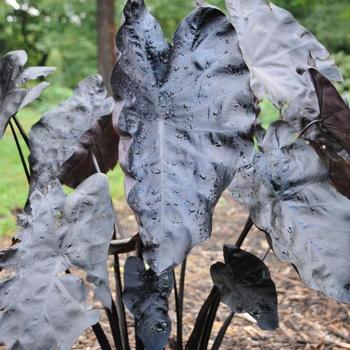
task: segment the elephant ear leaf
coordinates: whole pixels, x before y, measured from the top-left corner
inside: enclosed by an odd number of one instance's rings
[[[49,83],[43,82],[32,88],[21,88],[19,87],[29,80],[34,80],[40,77],[45,77],[54,72],[55,68],[51,67],[30,67],[24,70],[24,66],[27,61],[27,55],[25,51],[14,51],[8,53],[0,59],[0,139],[1,139],[10,120],[18,111],[39,97],[44,90],[48,87]]]
[[[266,94],[271,100],[275,106],[282,110],[283,117],[299,129],[304,120],[311,121],[317,117],[319,111],[315,92],[310,75],[305,71],[313,66],[331,80],[337,81],[343,79],[327,51],[308,30],[301,26],[289,12],[270,3],[265,0],[225,0],[231,21],[237,30],[240,46],[243,56],[251,74],[251,87],[256,96],[260,101]]]
[[[107,92],[100,75],[93,75],[80,82],[72,97],[44,115],[39,122],[32,127],[29,138],[31,151],[30,162],[32,171],[31,182],[31,193],[36,189],[42,189],[51,181],[58,178],[61,182],[72,187],[76,187],[87,178],[96,172],[92,157],[94,153],[102,171],[106,172],[116,165],[118,158],[118,147],[119,137],[113,128],[111,115],[114,107],[113,97],[107,98]]]
[[[320,110],[320,115],[314,122],[306,126],[304,130],[303,135],[306,139],[310,140],[312,145],[324,160],[329,170],[329,176],[337,189],[343,194],[350,198],[350,110],[349,108],[337,90],[329,80],[315,69],[310,69],[310,73],[312,77],[316,90],[319,102]]]
[[[125,266],[124,283],[124,291],[123,298],[124,302],[137,321],[136,326],[136,331],[137,335],[142,341],[146,349],[159,350],[163,350],[169,338],[171,330],[171,321],[168,315],[168,301],[167,299],[171,292],[173,287],[173,277],[171,272],[166,272],[158,276],[150,269],[146,270],[143,261],[136,257],[129,257],[126,262]]]
[[[107,261],[109,244],[113,231],[114,217],[110,199],[107,177],[102,174],[96,174],[85,181],[71,194],[66,197],[61,186],[57,180],[50,183],[45,194],[35,190],[31,197],[31,215],[20,216],[20,230],[16,237],[18,242],[15,246],[0,254],[0,267],[15,270],[14,276],[0,283],[0,343],[4,343],[9,350],[40,349],[70,349],[83,331],[98,322],[99,312],[87,304],[87,289],[83,280],[72,273],[67,274],[64,272],[73,267],[87,274],[86,280],[94,285],[95,297],[106,307],[111,307],[111,296],[108,281]]]
[[[121,164],[128,177],[126,184],[129,204],[136,214],[140,223],[140,234],[144,247],[143,256],[152,269],[159,273],[181,262],[192,247],[208,239],[211,233],[213,210],[221,194],[231,181],[236,170],[250,161],[253,151],[253,145],[250,129],[255,119],[255,112],[249,85],[249,73],[241,55],[235,30],[221,11],[211,7],[199,7],[182,22],[173,38],[173,46],[167,43],[159,25],[150,14],[141,0],[128,1],[124,11],[126,21],[117,34],[116,43],[121,56],[112,76],[112,84],[115,96],[124,99],[124,106],[118,119],[114,121],[122,138],[120,150]]]
[[[252,163],[248,167],[240,169],[230,187],[233,196],[240,202],[248,207],[252,220],[256,226],[267,233],[272,243],[272,247],[277,257],[294,265],[303,281],[311,288],[323,292],[328,296],[341,302],[350,303],[350,215],[350,200],[335,190],[328,182],[328,171],[314,149],[302,139],[296,137],[294,129],[286,123],[281,121],[272,124],[266,134],[262,147],[261,152],[257,153]]]
[[[216,287],[219,288],[221,295],[221,300],[230,307],[233,312],[238,313],[248,312],[256,321],[259,327],[264,330],[270,330],[278,328],[278,309],[277,295],[275,285],[272,280],[268,269],[264,262],[252,254],[240,249],[236,246],[224,245],[224,255],[225,263],[219,262],[211,266],[211,276]]]

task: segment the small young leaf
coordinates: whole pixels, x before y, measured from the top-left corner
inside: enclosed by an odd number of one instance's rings
[[[10,118],[16,114],[19,110],[38,98],[50,83],[42,83],[30,89],[20,88],[19,87],[29,80],[34,80],[40,77],[45,77],[54,72],[55,68],[51,67],[31,67],[24,70],[23,68],[27,61],[27,55],[25,51],[14,51],[8,53],[2,58],[0,60],[0,139],[2,138]]]
[[[116,123],[122,136],[120,157],[124,159],[122,166],[128,176],[127,183],[128,202],[136,214],[140,223],[140,233],[144,246],[143,256],[152,269],[159,273],[182,262],[192,247],[208,239],[211,233],[213,210],[224,189],[229,185],[237,168],[248,163],[252,157],[253,145],[250,129],[255,117],[251,93],[249,87],[249,73],[240,52],[235,31],[221,11],[211,7],[200,7],[183,20],[173,38],[173,46],[167,43],[159,25],[146,8],[143,0],[129,0],[124,10],[125,22],[118,33],[116,41],[121,57],[115,68],[112,83],[115,96],[124,99],[125,105]]]
[[[265,264],[258,258],[252,254],[230,245],[224,245],[224,252],[225,264],[219,262],[211,266],[211,275],[215,286],[220,289],[222,301],[229,306],[233,312],[238,313],[247,312],[256,320],[260,328],[266,330],[270,330],[278,328],[277,295],[275,285],[271,279],[269,271]]]
[[[62,187],[57,180],[50,184],[45,194],[35,191],[31,197],[31,214],[20,217],[20,230],[16,238],[19,242],[16,246],[0,254],[0,268],[13,268],[16,272],[15,276],[0,283],[0,343],[5,343],[9,350],[45,349],[70,349],[81,333],[90,326],[98,322],[99,313],[87,304],[87,291],[82,280],[73,274],[65,274],[65,270],[75,267],[87,273],[87,281],[93,283],[95,295],[106,307],[111,307],[111,297],[108,281],[107,260],[109,243],[113,233],[114,216],[110,198],[107,177],[101,174],[96,174],[86,180],[69,196],[65,197]]]
[[[113,98],[107,98],[107,91],[103,84],[102,78],[98,75],[93,75],[80,82],[71,98],[63,102],[59,106],[45,114],[38,123],[33,126],[30,133],[30,140],[31,154],[29,159],[32,171],[31,182],[31,191],[44,188],[49,182],[57,178],[63,183],[75,187],[88,177],[96,172],[92,159],[91,152],[94,152],[97,159],[100,163],[100,167],[107,171],[111,169],[116,165],[118,158],[118,144],[119,138],[112,125],[111,114],[114,107]]]
[[[301,139],[296,138],[293,128],[284,122],[276,122],[269,127],[262,146],[262,152],[257,153],[251,165],[241,169],[230,186],[233,196],[240,202],[249,208],[251,218],[256,226],[268,234],[272,243],[272,247],[276,255],[282,260],[287,261],[295,266],[304,282],[311,288],[321,291],[330,297],[341,302],[350,303],[350,215],[350,200],[336,191],[328,182],[328,171],[321,160],[311,146]]]
[[[303,74],[307,69],[314,66],[331,80],[342,80],[341,75],[327,51],[308,30],[301,26],[289,12],[264,0],[226,0],[226,4],[231,20],[237,31],[241,50],[245,61],[251,73],[251,86],[255,95],[260,101],[266,94],[276,106],[282,110],[283,117],[299,129],[300,123],[305,119],[311,121],[317,116],[319,111],[315,91],[309,73]]]
[[[130,312],[134,315],[137,322],[136,327],[138,337],[142,340],[146,350],[162,350],[165,346],[169,337],[171,329],[171,321],[168,315],[168,301],[167,299],[171,292],[173,287],[173,277],[171,272],[169,271],[157,276],[155,272],[150,269],[146,270],[143,261],[136,257],[129,257],[125,263],[124,286],[124,290],[123,299]]]

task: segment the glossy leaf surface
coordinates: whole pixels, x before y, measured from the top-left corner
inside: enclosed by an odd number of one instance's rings
[[[310,75],[305,71],[312,66],[316,68],[332,80],[343,80],[333,61],[326,50],[309,31],[300,25],[289,12],[264,0],[226,0],[226,4],[231,20],[237,31],[239,39],[239,43],[243,56],[251,74],[251,86],[254,93],[260,101],[266,94],[276,106],[282,110],[283,117],[299,129],[304,122],[313,120],[319,114],[317,99]]]
[[[267,330],[277,329],[278,325],[278,315],[277,308],[278,306],[276,288],[272,280],[268,269],[264,262],[252,254],[234,246],[224,245],[224,253],[225,263],[219,262],[211,266],[211,275],[214,283],[220,290],[221,296],[221,300],[230,307],[233,312],[238,313],[247,312],[256,320],[260,328]]]
[[[107,307],[111,307],[111,297],[108,281],[107,260],[109,243],[112,236],[114,220],[106,175],[96,174],[86,180],[73,193],[66,197],[58,181],[51,182],[45,194],[35,191],[31,197],[31,215],[20,216],[20,231],[15,238],[20,242],[9,250],[0,253],[0,267],[14,270],[16,275],[0,283],[0,343],[5,343],[8,349],[25,350],[70,349],[81,333],[90,326],[98,322],[100,312],[91,309],[87,302],[87,291],[81,278],[73,274],[64,272],[73,267],[87,273],[87,281],[94,285],[95,297]]]
[[[101,168],[103,164],[106,171],[114,167],[118,158],[118,137],[112,126],[111,115],[114,105],[113,98],[107,98],[107,91],[100,76],[93,75],[80,82],[71,98],[63,102],[56,108],[46,113],[38,123],[34,125],[30,133],[30,145],[31,149],[30,164],[32,169],[31,186],[31,191],[45,187],[49,182],[58,178],[65,184],[75,187],[82,181],[96,172],[92,159],[92,152],[94,152]]]
[[[24,66],[26,63],[28,58],[25,51],[15,51],[7,53],[3,58],[0,59],[0,139],[2,138],[10,118],[16,114],[19,110],[38,98],[43,91],[48,87],[49,83],[43,82],[32,88],[21,88],[19,87],[29,80],[34,80],[40,77],[45,77],[54,72],[55,68],[49,67],[30,67],[24,70]]]
[[[173,287],[173,277],[170,271],[157,276],[155,272],[150,269],[146,270],[143,261],[136,257],[129,257],[125,263],[124,286],[124,294],[123,296],[124,302],[137,321],[136,325],[137,335],[142,341],[146,349],[158,350],[162,350],[165,346],[168,340],[171,330],[171,321],[168,315],[168,299]]]
[[[328,182],[328,171],[321,160],[311,146],[301,139],[297,139],[293,129],[286,122],[275,122],[268,130],[263,143],[261,153],[257,153],[251,165],[240,170],[231,185],[232,194],[237,200],[248,207],[254,224],[269,235],[275,253],[280,259],[292,263],[297,269],[301,277],[310,288],[321,291],[330,297],[342,302],[350,303],[350,234],[350,201],[334,189]]]
[[[192,247],[206,240],[211,234],[212,212],[224,189],[229,185],[237,168],[248,163],[254,149],[249,129],[255,118],[249,83],[249,74],[240,52],[235,31],[221,11],[211,7],[200,7],[183,20],[173,38],[173,46],[167,43],[159,25],[146,8],[142,0],[129,0],[125,8],[125,22],[118,33],[116,41],[121,57],[115,69],[112,81],[115,96],[123,98],[125,103],[119,118],[115,121],[121,135],[120,157],[123,168],[129,177],[126,184],[129,204],[135,212],[140,224],[140,233],[144,246],[143,254],[148,264],[158,273],[180,263]]]

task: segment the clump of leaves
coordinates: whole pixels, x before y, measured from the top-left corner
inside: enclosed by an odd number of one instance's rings
[[[31,197],[31,214],[20,216],[20,229],[15,238],[18,243],[0,255],[0,268],[15,269],[17,275],[0,283],[0,342],[6,344],[9,349],[70,349],[76,340],[83,331],[99,321],[99,311],[91,309],[87,302],[87,290],[82,279],[74,274],[64,272],[73,267],[77,268],[87,273],[87,281],[92,283],[95,287],[94,291],[96,298],[110,309],[111,305],[106,258],[114,224],[114,216],[109,195],[108,181],[104,175],[96,174],[85,181],[73,193],[66,197],[61,186],[57,180],[50,184],[45,194],[35,190]]]

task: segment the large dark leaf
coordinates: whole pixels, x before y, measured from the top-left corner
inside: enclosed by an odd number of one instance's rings
[[[329,169],[329,174],[330,178],[338,190],[343,194],[350,198],[350,110],[341,96],[329,80],[317,71],[312,68],[310,71],[316,90],[319,102],[320,110],[320,114],[313,124],[303,134],[304,137],[310,140],[312,145],[324,160]]]
[[[277,309],[278,305],[276,289],[266,265],[258,258],[252,254],[242,250],[234,246],[224,245],[224,252],[225,264],[219,262],[211,266],[211,275],[215,286],[220,289],[222,301],[229,306],[233,312],[238,313],[246,312],[256,319],[259,327],[265,330],[277,329],[278,325],[278,314]]]
[[[111,118],[114,103],[112,98],[107,98],[107,91],[100,76],[93,75],[80,82],[71,98],[62,103],[56,108],[46,113],[38,123],[34,125],[30,133],[30,145],[31,149],[30,164],[32,169],[31,186],[31,191],[45,187],[52,180],[58,178],[65,184],[75,187],[82,181],[96,172],[92,159],[92,152],[106,172],[116,165],[118,157],[118,136],[113,129]]]
[[[25,69],[23,68],[27,61],[27,55],[25,51],[14,51],[9,53],[0,59],[0,139],[1,139],[5,131],[7,125],[11,117],[15,115],[19,110],[39,97],[45,88],[46,89],[49,84],[45,82],[39,84],[31,89],[21,88],[19,87],[29,80],[34,80],[40,77],[46,77],[56,69],[52,67],[32,67]]]
[[[109,243],[112,236],[114,219],[106,175],[96,174],[85,181],[70,195],[66,197],[61,186],[57,180],[50,184],[45,194],[35,191],[31,197],[31,215],[22,216],[20,222],[20,230],[16,238],[19,242],[16,246],[0,254],[0,268],[14,268],[16,275],[0,284],[0,343],[5,343],[8,349],[24,350],[71,349],[74,342],[83,331],[98,321],[100,314],[86,303],[87,291],[82,280],[73,274],[64,274],[67,269],[74,267],[87,273],[87,280],[95,285],[95,296],[108,308],[111,304],[111,296],[108,283],[107,259]]]
[[[225,0],[231,20],[237,31],[239,39],[239,44],[246,62],[251,74],[251,86],[258,99],[262,99],[266,94],[277,107],[281,109],[283,116],[299,129],[304,120],[311,121],[318,115],[317,97],[309,73],[302,74],[310,67],[315,67],[332,80],[342,80],[341,76],[328,52],[309,31],[300,25],[289,12],[264,0]]]
[[[316,70],[314,69],[309,69],[314,83],[319,101],[320,113],[319,119],[322,121],[314,126],[316,127],[320,127],[324,133],[329,133],[332,138],[338,141],[347,152],[350,153],[350,110],[342,97],[337,90],[328,79]],[[330,143],[326,141],[326,147]]]
[[[249,83],[249,74],[241,55],[235,31],[221,11],[211,7],[199,7],[182,22],[174,36],[172,47],[166,42],[159,25],[146,9],[143,0],[129,0],[125,8],[125,22],[117,35],[116,43],[121,57],[115,69],[112,81],[115,96],[125,99],[125,104],[117,124],[123,139],[120,155],[123,159],[123,168],[129,177],[127,184],[128,202],[136,214],[140,223],[140,234],[144,244],[144,257],[154,270],[159,273],[181,262],[193,246],[207,239],[211,235],[212,213],[221,193],[230,183],[237,168],[248,163],[252,155],[253,145],[250,134],[250,128],[255,118]]]
[[[293,129],[286,122],[277,122],[270,127],[264,140],[261,153],[257,153],[251,165],[240,170],[237,174],[231,186],[231,190],[234,197],[249,208],[251,217],[255,225],[269,235],[275,254],[281,259],[292,263],[297,269],[301,277],[309,287],[323,292],[330,297],[342,302],[350,303],[350,201],[334,189],[328,182],[328,171],[321,160],[311,146],[301,139],[297,139]]]
[[[168,341],[171,329],[171,321],[168,315],[168,301],[167,299],[171,292],[173,287],[173,277],[171,271],[166,272],[157,276],[155,272],[150,269],[146,270],[143,261],[136,257],[129,257],[125,263],[124,286],[124,291],[123,298],[126,305],[130,311],[135,317],[137,321],[136,328],[138,337],[142,340],[146,350],[162,350]]]

